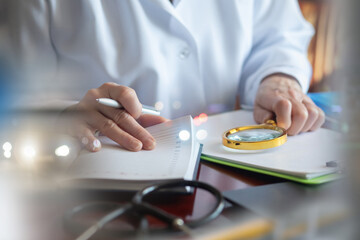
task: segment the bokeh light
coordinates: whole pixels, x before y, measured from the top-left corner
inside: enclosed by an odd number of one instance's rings
[[[206,130],[202,129],[200,131],[199,129],[196,133],[196,138],[199,140],[203,140],[207,138],[208,134],[208,132]]]
[[[3,145],[3,150],[6,152],[10,152],[12,150],[12,146],[10,142],[5,142]]]
[[[4,153],[4,157],[8,159],[11,158],[11,154],[12,155],[10,151],[5,151]]]
[[[173,108],[177,110],[178,109],[180,109],[182,105],[180,101],[174,101],[172,105]]]
[[[201,122],[198,116],[197,115],[194,119],[194,125],[196,126],[200,126],[201,124]]]
[[[190,135],[189,131],[185,130],[181,130],[179,133],[179,137],[182,141],[186,141],[190,139]]]
[[[29,158],[27,159],[31,159],[36,155],[36,151],[34,147],[30,145],[28,145],[23,148],[23,153],[24,157]]]
[[[164,106],[163,102],[159,101],[157,103],[156,101],[154,108],[155,106],[155,109],[159,111],[163,110]]]
[[[207,122],[208,118],[208,115],[206,113],[202,113],[199,115],[199,119],[201,123],[203,123]]]
[[[56,148],[55,153],[55,155],[60,157],[64,157],[68,156],[70,152],[70,148],[66,145],[61,145],[63,146],[58,146],[60,147]]]
[[[199,126],[204,123],[207,122],[208,118],[208,115],[205,113],[201,113],[200,115],[195,117],[194,120],[194,124],[195,126]]]

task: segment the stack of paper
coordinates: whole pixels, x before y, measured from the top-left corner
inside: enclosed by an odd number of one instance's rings
[[[341,134],[327,129],[320,129],[316,131],[288,137],[288,141],[283,145],[272,149],[264,150],[260,152],[246,153],[232,152],[225,149],[222,144],[222,134],[229,129],[236,127],[256,124],[253,119],[252,112],[244,111],[240,110],[223,114],[216,115],[209,117],[207,122],[197,128],[207,130],[208,137],[200,142],[204,144],[203,155],[202,159],[222,164],[271,175],[305,183],[314,184],[325,182],[333,179],[337,177],[333,173],[339,169],[326,166],[326,162],[333,161],[341,161],[341,156],[339,146],[341,142]]]

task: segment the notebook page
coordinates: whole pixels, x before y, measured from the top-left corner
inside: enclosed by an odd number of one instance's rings
[[[200,127],[208,132],[208,137],[204,140],[199,142],[204,143],[203,153],[204,155],[232,162],[268,170],[287,174],[304,178],[312,178],[337,171],[333,168],[326,167],[326,162],[331,161],[339,161],[341,158],[340,150],[338,147],[341,142],[341,135],[333,131],[326,129],[320,129],[314,132],[305,133],[295,136],[289,136],[287,142],[283,145],[275,148],[253,153],[238,153],[225,150],[222,144],[222,134],[229,129],[240,126],[256,124],[253,119],[252,112],[242,111],[241,110],[209,117],[208,121]]]
[[[157,144],[155,149],[150,151],[142,150],[138,152],[131,152],[124,149],[111,140],[105,137],[101,138],[103,147],[101,151],[95,153],[91,153],[84,150],[69,168],[68,179],[101,179],[124,180],[155,180],[184,178],[187,171],[189,162],[192,154],[192,134],[186,141],[179,139],[179,132],[185,130],[191,133],[192,120],[190,116],[186,116],[178,119],[147,128],[148,131],[153,135],[156,140]]]

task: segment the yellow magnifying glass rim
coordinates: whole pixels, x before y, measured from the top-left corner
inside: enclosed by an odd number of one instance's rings
[[[241,127],[233,128],[225,132],[222,137],[222,141],[223,145],[229,148],[241,150],[256,150],[267,149],[277,147],[283,145],[287,140],[287,134],[285,129],[281,128],[276,125],[275,121],[269,119],[266,123],[258,125],[245,126]],[[260,141],[239,141],[228,138],[228,136],[237,132],[238,132],[250,129],[267,129],[274,130],[281,133],[281,135],[273,139]]]

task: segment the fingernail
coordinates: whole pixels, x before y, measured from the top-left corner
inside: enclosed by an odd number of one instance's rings
[[[101,142],[97,139],[96,138],[93,142],[93,151],[94,151],[101,147]]]
[[[87,137],[83,137],[81,140],[81,142],[83,145],[87,145],[89,141]]]
[[[144,141],[144,149],[149,150],[154,149],[156,145],[156,141],[153,139],[148,139]]]
[[[136,140],[132,141],[131,140],[130,146],[131,150],[136,151],[137,151],[141,150],[142,146],[142,143],[140,141]]]

